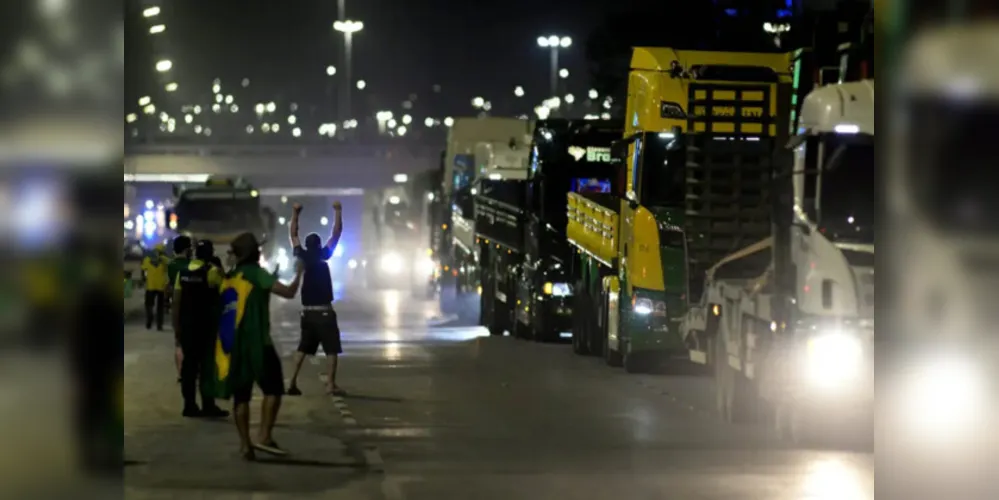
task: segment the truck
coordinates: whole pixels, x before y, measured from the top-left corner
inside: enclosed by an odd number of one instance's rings
[[[276,216],[272,209],[262,206],[258,190],[241,178],[228,178],[212,176],[201,186],[191,186],[179,185],[174,187],[175,202],[172,208],[166,211],[166,217],[172,230],[190,236],[196,240],[207,240],[213,243],[218,254],[224,257],[229,244],[239,235],[246,232],[253,233],[261,244],[261,263],[269,268],[271,259],[275,258],[278,241],[283,235],[276,235]]]
[[[827,85],[812,91],[803,102],[797,133],[786,146],[795,153],[792,166],[774,170],[770,235],[717,261],[707,271],[699,300],[692,302],[681,326],[692,360],[714,368],[719,413],[728,421],[750,421],[770,410],[779,433],[796,443],[813,441],[829,430],[820,427],[844,416],[869,418],[873,405],[874,279],[874,231],[877,175],[874,165],[874,80]]]
[[[425,290],[435,267],[428,254],[428,249],[425,243],[428,230],[425,217],[425,202],[426,178],[422,175],[412,181],[407,180],[390,187],[368,191],[365,195],[365,208],[371,220],[365,220],[362,225],[364,256],[360,263],[367,285],[374,288],[385,288]],[[357,267],[356,262],[350,266]]]
[[[607,194],[622,180],[611,160],[611,144],[623,134],[619,122],[551,119],[537,122],[528,152],[526,175],[503,179],[494,173],[479,180],[474,201],[475,252],[479,265],[481,323],[495,336],[509,331],[515,337],[549,342],[571,338],[573,286],[569,279],[572,254],[565,233],[567,222],[565,208],[567,193]]]
[[[770,177],[789,129],[792,83],[790,54],[687,51],[668,48],[634,48],[623,137],[613,147],[612,155],[622,167],[622,182],[610,193],[570,193],[567,198],[567,238],[577,254],[571,265],[574,294],[573,351],[580,355],[601,355],[610,366],[623,366],[628,373],[646,372],[665,363],[688,362],[690,348],[680,326],[692,297],[699,297],[703,281],[696,278],[729,253],[770,235],[768,196]]]
[[[441,212],[434,216],[436,220],[442,220],[439,233],[432,237],[436,245],[432,249],[434,260],[437,264],[443,296],[449,289],[459,296],[468,296],[475,293],[478,288],[474,243],[473,215],[474,205],[473,183],[482,176],[510,174],[509,170],[525,170],[524,161],[533,128],[533,122],[514,118],[457,118],[450,129],[441,167],[443,181],[436,207]],[[485,153],[504,155],[512,159],[494,160]],[[486,164],[496,165],[495,171],[485,172]]]

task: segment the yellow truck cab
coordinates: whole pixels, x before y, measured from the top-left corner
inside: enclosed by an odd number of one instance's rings
[[[633,49],[623,138],[614,148],[615,162],[626,180],[620,192],[608,194],[569,193],[567,237],[577,250],[576,276],[577,302],[575,310],[593,313],[576,315],[573,336],[575,353],[603,355],[610,365],[624,365],[628,372],[644,371],[673,358],[690,358],[678,325],[695,290],[690,290],[711,264],[727,254],[770,234],[769,208],[765,201],[774,162],[787,139],[791,102],[791,58],[790,54],[693,51],[642,47]]]

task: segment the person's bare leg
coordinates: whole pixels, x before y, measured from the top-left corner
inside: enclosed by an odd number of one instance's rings
[[[297,379],[299,375],[305,359],[305,354],[300,351],[296,351],[293,358],[294,367],[293,374],[290,380],[289,387],[289,393],[294,393],[298,389],[297,384]]]
[[[328,393],[332,394],[340,391],[339,387],[336,383],[336,377],[338,369],[338,355],[334,354],[327,355],[329,359],[327,375],[328,379],[326,387]]]
[[[252,460],[254,457],[253,447],[250,438],[250,412],[249,403],[235,403],[234,408],[234,418],[237,428],[240,440],[240,450],[243,457]]]
[[[281,403],[281,396],[264,396],[261,412],[261,422],[258,437],[259,435],[258,443],[268,445],[272,443],[273,439],[272,435]]]

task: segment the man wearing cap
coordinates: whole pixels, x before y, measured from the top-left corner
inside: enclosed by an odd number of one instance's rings
[[[212,357],[221,311],[219,291],[223,281],[223,272],[209,262],[214,258],[214,248],[210,241],[199,241],[196,247],[194,259],[190,261],[187,268],[179,271],[174,288],[174,309],[172,315],[176,341],[183,353],[181,372],[181,390],[184,402],[183,417],[225,418],[230,413],[218,407],[215,401],[214,366]],[[202,406],[198,407],[195,394],[200,386]]]
[[[303,274],[302,264],[296,265],[296,276],[289,286],[279,282],[275,276],[259,265],[261,255],[258,240],[250,233],[243,233],[232,242],[230,251],[235,265],[227,275],[222,290],[222,313],[216,348],[216,370],[223,394],[233,398],[236,424],[240,439],[242,457],[247,460],[255,459],[255,449],[278,456],[287,454],[273,439],[272,432],[285,390],[281,361],[270,335],[270,295],[291,299],[297,294]],[[260,429],[256,441],[251,441],[249,427],[249,405],[255,383],[264,395]]]
[[[146,314],[146,328],[151,330],[155,321],[158,330],[163,330],[165,301],[165,295],[168,284],[168,259],[163,245],[156,245],[152,255],[145,257],[142,264],[142,269],[146,276],[145,308]]]

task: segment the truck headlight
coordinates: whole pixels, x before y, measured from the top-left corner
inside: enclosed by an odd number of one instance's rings
[[[988,390],[985,376],[972,360],[955,357],[931,360],[914,368],[905,379],[901,393],[902,401],[899,414],[907,420],[910,433],[922,439],[949,441],[963,434],[973,438],[978,435],[976,430],[987,409]]]
[[[437,268],[436,263],[432,259],[428,258],[424,258],[421,263],[420,270],[423,275],[429,277],[434,275]]]
[[[398,274],[402,272],[403,266],[402,258],[398,254],[392,253],[388,253],[381,258],[380,269],[384,272],[390,274]]]
[[[808,378],[813,384],[828,388],[838,387],[858,379],[863,367],[864,359],[863,343],[859,336],[843,332],[829,332],[808,339],[807,348],[806,368]]]

